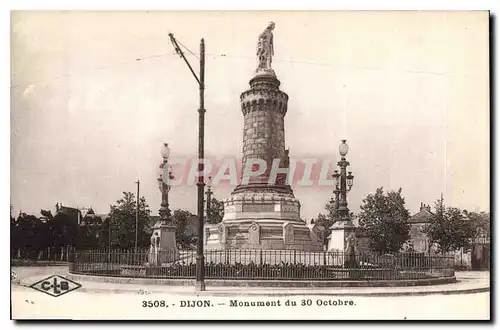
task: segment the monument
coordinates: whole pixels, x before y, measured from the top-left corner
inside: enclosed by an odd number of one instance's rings
[[[272,21],[258,38],[257,49],[257,68],[254,76],[249,83],[251,87],[239,96],[244,119],[242,170],[241,184],[236,187],[229,198],[224,201],[224,217],[221,223],[215,226],[205,226],[204,241],[208,250],[221,249],[255,249],[323,251],[324,235],[324,228],[313,224],[307,225],[300,217],[300,203],[295,197],[289,182],[288,172],[290,164],[289,153],[285,148],[284,117],[287,111],[288,95],[279,89],[280,82],[271,66],[274,52],[273,32],[275,25]],[[257,173],[260,165],[252,162],[256,160],[266,164],[265,171],[255,176],[249,176],[249,167]],[[274,165],[278,169],[279,175],[273,175],[271,170]]]

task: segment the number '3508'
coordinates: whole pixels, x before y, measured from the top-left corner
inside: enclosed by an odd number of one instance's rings
[[[147,308],[155,308],[168,307],[168,306],[164,300],[151,300],[147,301],[142,301],[142,307]]]

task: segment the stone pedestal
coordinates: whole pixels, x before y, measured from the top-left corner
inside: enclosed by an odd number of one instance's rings
[[[336,221],[330,228],[331,232],[328,238],[328,245],[327,250],[330,252],[345,252],[347,245],[346,238],[352,233],[356,234],[356,228],[352,221]]]
[[[331,233],[328,239],[328,252],[335,252],[339,253],[339,259],[344,268],[348,268],[352,269],[357,268],[358,263],[359,253],[357,248],[356,229],[352,221],[340,221],[335,223],[330,227]],[[350,272],[350,277],[354,279],[355,274]]]
[[[162,221],[158,221],[153,227],[152,242],[152,246],[150,247],[149,260],[149,264],[158,266],[166,263],[170,263],[179,260],[179,252],[176,245],[175,230],[175,226],[163,223]]]
[[[281,250],[323,251],[324,235],[324,228],[314,224],[308,225],[300,219],[300,203],[293,195],[275,192],[248,192],[234,193],[228,200],[224,201],[225,211],[222,223],[215,226],[206,226],[205,233],[206,250],[230,249],[258,249]]]

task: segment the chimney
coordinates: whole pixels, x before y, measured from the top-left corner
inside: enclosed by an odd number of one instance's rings
[[[427,205],[426,208],[428,212],[431,212],[431,208],[430,205]]]
[[[420,211],[424,211],[422,210],[426,209],[426,205],[422,202],[421,201],[420,210]]]

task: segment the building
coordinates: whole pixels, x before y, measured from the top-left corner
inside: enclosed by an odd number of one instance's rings
[[[410,240],[411,242],[409,248],[410,248],[417,252],[428,252],[430,247],[429,244],[429,240],[424,232],[424,228],[429,222],[433,214],[430,206],[423,203],[421,203],[419,212],[410,217],[409,222],[411,226],[410,231]]]
[[[82,218],[83,217],[81,211],[77,208],[63,206],[62,203],[56,203],[56,211],[54,216],[59,215],[66,215],[69,220],[70,223],[76,223],[78,224]]]

